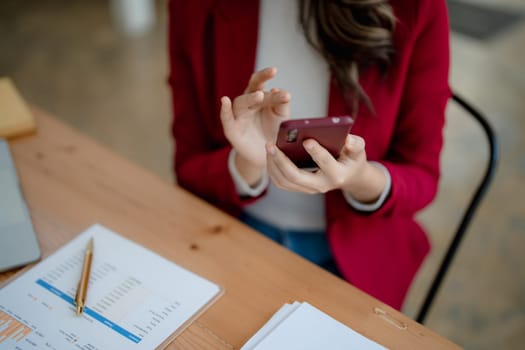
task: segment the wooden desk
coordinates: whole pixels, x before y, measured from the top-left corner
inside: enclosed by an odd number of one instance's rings
[[[44,258],[94,223],[98,222],[173,261],[223,286],[226,294],[170,344],[169,349],[239,349],[284,303],[296,300],[309,302],[360,333],[392,349],[458,349],[454,344],[330,274],[256,233],[246,226],[203,201],[113,153],[39,110],[33,110],[37,121],[38,134],[13,140],[10,144],[24,194],[28,204]],[[5,282],[13,273],[0,274],[0,283]]]

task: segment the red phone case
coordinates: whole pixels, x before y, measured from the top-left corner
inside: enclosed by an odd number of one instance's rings
[[[336,117],[329,117],[305,119],[295,119],[282,122],[279,129],[276,145],[300,168],[312,168],[317,166],[310,156],[303,147],[303,141],[310,138],[314,139],[324,147],[336,158],[339,156],[340,152],[343,147],[346,137],[350,131],[353,124],[353,119],[349,116],[340,116]]]

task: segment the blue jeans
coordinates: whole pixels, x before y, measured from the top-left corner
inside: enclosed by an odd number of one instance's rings
[[[243,222],[271,239],[310,261],[322,267],[336,275],[341,276],[334,261],[325,232],[321,231],[310,232],[287,230],[283,230],[262,221],[250,215],[244,213],[238,218]]]

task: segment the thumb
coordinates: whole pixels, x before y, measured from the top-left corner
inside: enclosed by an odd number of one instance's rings
[[[221,99],[220,120],[221,119],[222,126],[226,134],[227,130],[231,129],[235,119],[233,113],[231,100],[227,96],[223,96]]]

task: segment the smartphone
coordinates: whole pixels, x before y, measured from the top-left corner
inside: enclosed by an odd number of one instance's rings
[[[303,141],[307,139],[314,139],[331,153],[337,159],[344,145],[346,137],[349,133],[353,124],[353,118],[349,116],[335,116],[330,117],[299,119],[288,120],[281,123],[278,133],[276,146],[284,152],[297,167],[302,168],[314,169],[318,167],[303,146]]]

